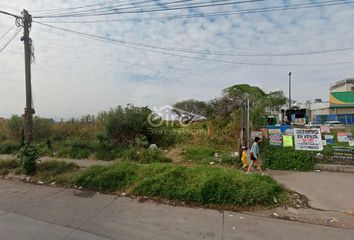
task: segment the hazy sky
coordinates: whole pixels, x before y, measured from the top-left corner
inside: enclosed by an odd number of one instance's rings
[[[162,106],[186,99],[208,100],[220,95],[222,89],[234,84],[246,83],[259,86],[267,91],[281,89],[288,94],[288,71],[293,72],[293,98],[301,101],[317,98],[328,99],[328,90],[330,84],[348,77],[354,77],[354,64],[310,66],[270,66],[224,63],[185,58],[138,49],[130,48],[125,45],[116,45],[85,38],[65,32],[45,27],[34,23],[31,33],[35,48],[35,62],[32,66],[32,73],[34,104],[37,115],[49,117],[77,117],[87,113],[94,114],[112,107],[129,103],[139,106],[146,105],[153,107]],[[213,17],[130,21],[134,18],[146,18],[207,12],[215,12],[317,2],[325,0],[269,0],[260,2],[217,7],[200,10],[184,10],[143,14],[128,14],[93,18],[86,17],[74,20],[131,19],[127,21],[86,23],[50,23],[53,25],[87,33],[138,43],[166,48],[186,49],[234,54],[241,53],[290,53],[309,52],[345,48],[354,48],[354,3],[343,5],[296,10]],[[25,102],[23,44],[19,39],[22,33],[0,54],[0,116],[8,116],[12,114],[22,114]],[[295,65],[354,61],[354,50],[314,55],[266,57],[262,56],[227,56],[169,52],[174,54],[185,55],[196,58],[236,62]],[[108,0],[1,0],[0,9],[19,14],[20,9],[27,8],[34,17],[43,14],[40,10],[74,7],[103,2]],[[0,37],[14,22],[14,18],[0,14]],[[120,3],[139,2],[139,0],[110,1]],[[161,3],[174,0],[155,1],[157,7],[164,7]],[[0,41],[0,48],[4,45],[6,38]],[[212,0],[194,0],[198,2],[207,2]]]

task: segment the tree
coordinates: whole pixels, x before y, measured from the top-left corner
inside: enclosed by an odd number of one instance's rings
[[[173,111],[179,118],[184,120],[186,122],[190,123],[201,120],[202,118],[203,120],[206,115],[207,109],[208,106],[206,102],[190,99],[191,100],[186,100],[179,102],[175,103],[173,106]]]

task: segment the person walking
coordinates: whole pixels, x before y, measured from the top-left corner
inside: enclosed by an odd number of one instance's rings
[[[242,153],[241,160],[243,164],[242,169],[242,170],[247,171],[248,167],[247,169],[248,166],[247,159],[248,156],[247,155],[247,148],[248,147],[244,146],[242,148]]]
[[[259,137],[255,137],[254,142],[252,145],[250,152],[250,156],[251,162],[250,166],[248,167],[247,174],[253,169],[254,164],[258,165],[257,166],[257,169],[263,174],[262,168],[259,159],[259,152],[260,154],[259,147],[259,142],[261,141]]]

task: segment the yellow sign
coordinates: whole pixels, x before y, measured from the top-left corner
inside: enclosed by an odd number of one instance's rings
[[[283,138],[283,146],[286,147],[293,147],[293,138],[292,136],[288,136],[284,135]]]

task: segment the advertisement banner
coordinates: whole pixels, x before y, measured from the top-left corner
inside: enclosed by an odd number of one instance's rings
[[[281,130],[279,129],[268,129],[269,137],[269,141],[270,145],[275,146],[282,146],[282,137]]]
[[[324,135],[326,143],[329,145],[335,144],[334,137],[333,135]]]
[[[354,148],[348,147],[334,147],[334,156],[332,156],[336,159],[345,160],[353,160]]]
[[[295,149],[298,150],[318,151],[322,151],[323,150],[323,146],[322,141],[320,129],[303,129],[295,128],[294,130],[295,144]]]
[[[286,147],[293,147],[293,137],[291,136],[284,135],[283,138],[283,146]]]
[[[337,134],[337,138],[338,142],[347,142],[352,141],[352,133],[350,132],[338,132]]]

